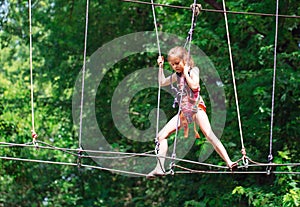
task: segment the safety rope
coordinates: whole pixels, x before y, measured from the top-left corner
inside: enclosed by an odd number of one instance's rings
[[[89,0],[86,0],[86,13],[85,26],[85,30],[84,47],[83,61],[82,78],[81,93],[80,110],[80,118],[79,135],[79,151],[81,151],[82,147],[82,131],[83,113],[84,95],[85,80],[86,62],[86,58],[87,42],[88,34],[87,36],[88,28],[88,24],[89,6]]]
[[[161,87],[160,80],[158,80],[158,88],[157,105],[157,109],[156,124],[156,128],[155,145],[155,153],[157,157],[156,158],[160,166],[161,170],[165,173],[164,167],[161,162],[158,156],[159,150],[159,142],[158,138],[159,130],[159,126],[160,108],[161,91]],[[153,16],[153,20],[155,28],[157,44],[158,52],[160,58],[161,56],[161,51],[159,37],[157,25],[157,21],[155,11],[155,7],[153,1],[154,0],[151,0],[152,10]],[[160,70],[163,70],[162,65],[161,63],[159,66],[159,73],[161,72]]]
[[[177,115],[177,119],[176,128],[173,146],[172,159],[170,165],[170,173],[174,175],[174,171],[176,154],[177,141],[179,126],[180,122],[181,104],[183,94],[184,90],[184,85],[186,84],[183,84],[180,94],[179,107]],[[188,60],[187,62],[189,62],[190,58],[190,52],[192,37],[196,23],[196,16],[198,16],[199,12],[197,5],[197,1],[195,0],[191,7],[192,9],[192,14],[191,25],[186,42],[184,46],[185,48],[187,44]],[[174,88],[171,82],[171,89]],[[172,83],[172,78],[171,81]]]
[[[159,80],[158,83],[158,89],[157,106],[157,111],[156,128],[156,138],[155,136],[156,149],[158,152],[158,139],[159,123],[159,119],[160,99],[161,85]],[[160,46],[158,30],[157,25],[157,23],[155,11],[155,7],[153,3],[153,0],[151,0],[152,6],[153,19],[155,28],[157,44],[158,52],[158,53],[161,58],[161,50]],[[158,66],[161,67],[161,65]]]
[[[201,163],[196,161],[189,160],[176,158],[176,161],[183,163],[188,163],[197,166],[207,167],[210,170],[196,170],[185,167],[178,165],[173,166],[185,170],[184,172],[176,171],[176,174],[199,173],[205,173],[207,174],[212,173],[217,174],[229,173],[227,167],[205,163]],[[146,157],[155,157],[156,155],[151,154],[150,155],[151,151],[143,153],[130,153],[109,151],[89,150],[83,150],[83,152],[88,152],[104,154],[108,154],[119,155],[114,157],[100,156],[81,156],[84,158],[112,159],[119,159],[117,160],[129,158],[137,156]],[[250,172],[248,168],[252,167],[299,167],[300,163],[282,163],[278,164],[274,163],[261,163],[253,161],[249,158],[248,158],[252,165],[247,166],[247,171],[235,171],[231,173],[238,173],[251,174],[256,173],[265,174],[265,171],[261,172],[251,171]],[[78,156],[76,153],[71,153],[77,151],[77,149],[72,149],[55,147],[43,142],[39,141],[39,149],[56,150],[62,151],[67,153],[71,155]],[[0,159],[13,160],[23,161],[30,162],[37,162],[49,164],[66,164],[61,162],[55,162],[44,160],[34,160],[21,158],[11,157],[0,157]],[[26,147],[33,148],[36,146],[31,143],[25,144],[10,143],[4,142],[0,142],[0,147]],[[272,171],[266,173],[269,174],[276,173],[281,174],[299,174],[300,172],[290,171],[292,169],[288,168],[289,172],[283,171]],[[164,157],[167,159],[174,159],[171,157]],[[243,166],[239,166],[238,169],[243,169]],[[220,169],[217,171],[211,169],[213,168]],[[170,172],[167,172],[166,175],[171,174]],[[84,165],[80,165],[80,167],[84,167]],[[110,169],[110,171],[114,171],[114,169]],[[74,162],[72,165],[76,165]],[[93,168],[97,168],[95,165]],[[224,171],[219,171],[223,169]],[[67,162],[66,165],[69,165]],[[98,169],[102,169],[101,167]]]
[[[83,64],[82,75],[82,77],[81,93],[80,108],[80,112],[79,135],[79,139],[78,146],[79,144],[78,153],[77,165],[79,169],[82,164],[81,164],[82,146],[82,132],[83,116],[84,98],[85,77],[86,67],[86,53],[87,47],[88,29],[88,22],[89,16],[88,18],[89,12],[89,0],[86,0],[86,7],[85,24],[84,43]]]
[[[277,59],[277,48],[278,30],[278,14],[279,0],[277,0],[276,3],[276,14],[275,23],[276,21],[275,28],[274,53],[274,61],[273,74],[272,93],[271,113],[270,130],[270,136],[269,140],[270,144],[269,145],[269,150],[268,161],[270,164],[273,160],[272,150],[273,140],[273,132],[274,118],[274,114],[275,96],[276,76],[276,72],[277,64],[276,65]],[[269,166],[267,169],[268,174],[271,170],[271,169]]]
[[[33,71],[32,48],[32,14],[31,9],[32,5],[31,0],[29,0],[28,4],[29,10],[29,45],[29,51],[30,55],[29,59],[30,67],[30,80],[31,98],[31,126],[32,124],[31,134],[33,141],[34,145],[36,142],[36,140],[38,136],[36,132],[35,131],[35,125],[34,100],[34,92],[33,75]]]
[[[267,172],[263,171],[223,171],[203,170],[195,170],[177,165],[175,166],[182,169],[185,171],[176,171],[176,174],[189,174],[193,173],[204,174],[264,174]],[[0,159],[5,160],[10,160],[17,161],[34,163],[51,164],[67,166],[77,166],[77,163],[64,162],[50,161],[46,160],[28,159],[24,158],[8,157],[0,156]],[[108,168],[97,166],[82,164],[81,168],[82,167],[84,167],[88,169],[95,169],[108,171],[117,173],[121,173],[131,175],[146,177],[146,174],[129,171],[113,169],[114,168]],[[275,174],[288,174],[299,175],[300,173],[300,172],[294,171],[273,171],[270,173]]]
[[[191,8],[190,7],[182,6],[167,4],[152,3],[148,2],[132,0],[122,0],[120,1],[127,2],[141,4],[158,6],[165,7],[167,7],[177,9],[191,10]],[[275,17],[276,15],[277,14],[264,13],[252,12],[234,11],[225,11],[225,12],[229,14],[244,15],[264,16],[271,17]],[[217,13],[224,13],[224,11],[225,10],[212,9],[208,9],[202,8],[201,11]],[[289,18],[300,18],[300,16],[296,15],[286,15],[278,14],[278,17]]]
[[[43,160],[29,159],[20,158],[10,157],[6,157],[0,156],[0,159],[6,160],[10,160],[26,162],[40,163],[47,164],[52,164],[68,166],[77,166],[77,163],[62,162],[50,161]],[[117,173],[121,173],[130,175],[141,176],[145,177],[146,175],[146,174],[129,171],[113,169],[114,168],[108,168],[97,166],[82,164],[81,167],[84,167],[88,169],[96,169],[113,172]]]
[[[270,163],[273,159],[272,152],[272,148],[273,130],[274,115],[275,95],[276,77],[276,73],[277,63],[276,65],[277,59],[277,48],[278,30],[278,14],[279,0],[277,0],[276,3],[276,18],[275,35],[274,52],[274,65],[273,76],[272,93],[272,104],[271,115],[270,132],[270,148],[269,153],[268,160]]]
[[[222,0],[223,4],[224,15],[225,23],[227,38],[228,47],[230,62],[232,77],[233,84],[234,88],[234,92],[236,105],[237,115],[239,128],[241,144],[242,147],[241,152],[243,156],[243,161],[246,166],[248,164],[248,160],[246,158],[246,151],[244,145],[243,137],[242,126],[240,115],[238,98],[236,82],[235,81],[234,65],[233,60],[231,48],[230,36],[228,24],[226,8],[225,0]]]

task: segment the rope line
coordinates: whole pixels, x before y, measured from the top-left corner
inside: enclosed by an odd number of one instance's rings
[[[266,174],[266,172],[264,171],[222,171],[202,170],[195,170],[177,165],[175,166],[181,169],[183,169],[186,171],[176,171],[176,174],[190,174],[194,173],[205,174]],[[51,164],[69,166],[77,166],[77,163],[63,162],[49,161],[45,160],[29,159],[22,158],[8,157],[0,156],[0,159],[5,160],[17,161],[26,162],[38,163],[47,164]],[[129,171],[120,170],[109,168],[108,168],[97,166],[82,164],[81,166],[86,168],[93,169],[97,169],[101,170],[127,174],[132,175],[141,176],[145,177],[147,175],[146,174]],[[300,172],[294,171],[289,172],[283,171],[273,171],[270,173],[275,174],[293,174],[297,175],[300,174]]]
[[[119,152],[115,151],[111,151],[93,150],[84,150],[83,148],[82,152],[88,153],[88,152],[92,153],[105,154],[128,155],[143,156],[156,157],[156,155],[152,154],[148,154],[154,152],[154,150],[142,153]],[[56,147],[49,144],[41,141],[37,141],[37,143],[38,143],[46,145],[46,146],[39,145],[39,148],[42,149],[58,150],[63,152],[67,152],[69,151],[71,152],[78,151],[78,149]],[[300,163],[289,163],[285,164],[267,163],[263,163],[254,161],[248,157],[245,157],[251,162],[257,165],[266,166],[268,165],[273,166],[300,166]],[[31,143],[21,144],[6,142],[0,142],[0,147],[33,147],[31,148],[37,147]],[[199,164],[214,167],[228,168],[224,166],[215,165],[189,160],[184,159],[176,158],[177,161],[190,163],[193,164]],[[167,156],[164,158],[170,159],[172,158]],[[74,153],[71,155],[73,155],[77,156],[78,155]],[[115,158],[119,159],[119,156]]]
[[[160,113],[159,115],[160,103],[160,99],[161,85],[159,80],[158,82],[158,89],[157,106],[157,111],[156,128],[156,136],[155,141],[157,145],[158,141],[158,133],[159,129],[158,131],[159,125],[159,119]],[[158,33],[157,22],[155,12],[155,7],[153,3],[153,0],[151,0],[152,6],[153,19],[155,28],[156,35],[157,45],[159,56],[161,56],[161,51],[159,37]]]
[[[179,107],[178,109],[177,118],[176,129],[175,134],[173,147],[172,160],[170,166],[171,170],[171,174],[174,174],[174,162],[176,157],[176,153],[177,141],[178,134],[179,128],[178,130],[179,125],[181,108],[182,97],[184,92],[184,84],[182,87],[180,95]],[[191,25],[186,42],[184,46],[185,48],[187,44],[188,57],[188,61],[190,58],[190,50],[191,46],[192,36],[195,26],[195,22],[196,10],[200,8],[197,8],[197,1],[195,0],[192,6],[192,14]],[[172,79],[171,80],[171,90],[173,86],[172,82]],[[172,76],[170,77],[172,78]],[[198,13],[199,15],[199,12]]]
[[[272,17],[276,16],[276,14],[264,13],[252,12],[234,11],[228,11],[213,9],[206,9],[202,8],[201,11],[212,12],[218,13],[222,13],[235,14],[251,15],[262,16],[267,16]],[[172,8],[179,9],[191,10],[191,7],[173,5],[167,4],[165,4],[153,3],[154,6],[159,6]],[[152,3],[148,2],[132,0],[120,0],[120,1],[132,3],[143,4],[148,5],[152,5]],[[279,13],[278,17],[287,18],[300,18],[300,16],[296,15],[280,15]]]
[[[160,108],[161,91],[161,87],[160,80],[158,80],[158,88],[157,105],[157,109],[156,124],[156,128],[155,145],[155,150],[156,156],[158,155],[159,151],[159,142],[158,138],[159,130],[159,126]],[[157,21],[155,11],[155,7],[153,3],[153,0],[151,0],[153,17],[153,21],[155,28],[157,44],[158,52],[160,58],[161,56],[161,51],[159,37],[157,25]],[[164,172],[164,167],[161,162],[159,158],[157,157],[158,162],[162,171]],[[159,73],[161,72],[160,70],[162,70],[162,66],[160,63],[159,68]]]
[[[240,135],[242,150],[242,154],[245,155],[246,155],[246,153],[244,145],[242,127],[240,115],[238,98],[236,82],[235,81],[234,65],[233,61],[231,48],[230,35],[229,31],[227,15],[226,10],[225,0],[221,1],[223,2],[224,15],[227,38],[227,41],[229,54],[231,70],[233,82],[234,92],[237,111],[238,121]]]
[[[82,141],[82,125],[83,113],[84,95],[85,76],[86,64],[86,59],[87,41],[88,24],[89,6],[89,0],[86,0],[86,14],[85,31],[84,48],[83,61],[82,78],[81,94],[80,109],[80,118],[79,135],[79,149],[81,149]]]
[[[127,153],[121,152],[103,151],[85,150],[81,150],[86,152],[90,151],[105,154],[112,154],[127,155],[131,156],[115,157],[97,157],[95,158],[110,159],[120,159],[129,158],[133,156],[141,156],[158,157],[154,154],[140,153]],[[250,162],[255,163],[247,166],[248,167],[242,166],[237,167],[242,170],[243,168],[247,169],[250,167],[288,167],[286,166],[295,167],[299,167],[300,163],[283,163],[279,164],[273,163],[262,163],[256,162],[252,160],[248,157],[246,157]],[[49,164],[56,164],[76,165],[78,166],[78,162],[77,164],[74,163],[72,164],[61,162],[57,162],[41,160],[34,160],[21,158],[7,157],[0,157],[0,159],[13,160],[32,162],[37,162]],[[219,169],[228,170],[228,167],[204,163],[202,163],[195,161],[177,158],[174,160],[181,162],[193,164],[200,166],[204,166],[209,168],[215,168]],[[254,173],[253,171],[231,172],[216,171],[208,170],[195,170],[180,166],[174,164],[174,166],[182,169],[185,168],[191,171],[187,173],[216,173],[214,174],[221,173],[243,173],[248,174]],[[12,143],[0,142],[0,147],[37,147],[34,145],[29,145],[32,143],[26,144],[18,144]],[[39,146],[40,149],[46,149],[59,150],[63,152],[67,152],[68,150],[72,151],[76,151],[77,149],[60,148],[56,147],[50,147],[51,145],[47,146]],[[273,173],[290,174],[299,174],[300,172],[288,172],[282,171],[280,172],[274,171],[268,172],[269,174]],[[92,168],[112,171],[115,172],[122,172],[117,170],[94,166],[89,167]],[[92,158],[95,156],[81,156],[84,158]],[[171,160],[174,159],[173,157],[164,157]],[[176,174],[182,174],[183,172],[176,171]],[[73,153],[68,153],[72,155],[77,156],[77,154]],[[86,167],[87,165],[81,165],[82,167]],[[45,144],[43,141],[38,143]],[[267,172],[258,172],[262,174]],[[122,173],[128,173],[128,171]],[[174,173],[169,174],[175,174]]]
[[[278,30],[278,14],[279,0],[277,0],[276,3],[276,17],[275,21],[276,21],[275,27],[275,31],[274,52],[274,63],[273,76],[272,91],[272,95],[271,112],[270,131],[270,140],[268,160],[270,163],[273,159],[272,150],[273,131],[274,119],[274,115],[275,95],[276,77],[276,73],[277,63],[276,65],[277,59],[277,48]]]
[[[76,163],[63,162],[49,161],[32,159],[28,159],[11,157],[6,157],[0,156],[0,159],[6,160],[10,160],[26,162],[30,162],[48,164],[64,165],[71,166],[78,166],[78,164]],[[97,169],[101,170],[114,172],[118,173],[122,173],[139,176],[146,176],[146,174],[129,171],[113,169],[112,168],[108,168],[97,166],[82,164],[81,163],[81,167],[83,167],[93,169]]]
[[[31,10],[32,6],[31,0],[29,0],[28,4],[29,10],[29,56],[30,74],[30,86],[31,96],[30,94],[31,100],[31,123],[32,127],[31,131],[33,140],[34,143],[35,141],[38,136],[35,131],[35,124],[34,99],[34,93],[33,74],[33,57],[32,52],[33,54],[32,41],[32,14]]]
[[[266,172],[264,171],[212,171],[198,170],[186,169],[183,171],[176,171],[175,175],[176,174],[266,174]],[[300,172],[294,172],[276,171],[272,171],[271,174],[292,174],[299,175],[300,173]]]
[[[82,152],[86,152],[102,154],[106,154],[123,155],[128,156],[126,155],[135,156],[152,157],[156,158],[158,156],[154,154],[147,154],[152,152],[154,151],[150,151],[145,153],[139,153],[119,152],[110,151],[90,150],[84,150],[83,148]],[[211,167],[222,168],[226,168],[228,167],[216,165],[204,163],[202,163],[195,161],[178,158],[175,158],[167,156],[160,156],[168,159],[173,159],[176,161],[188,163],[193,164],[206,166]],[[48,145],[45,146],[39,145],[40,150],[41,149],[58,150],[63,152],[74,151],[78,151],[78,149],[72,149],[55,147],[48,144]],[[32,143],[26,144],[16,144],[12,143],[0,142],[0,147],[35,147],[35,145],[29,145]],[[79,156],[77,154],[73,153],[68,153],[75,156]],[[85,156],[85,158],[91,158],[94,156]],[[117,159],[123,158],[121,157],[114,157]],[[39,143],[43,144],[44,143],[39,141]],[[100,158],[104,158],[106,157],[102,157]]]

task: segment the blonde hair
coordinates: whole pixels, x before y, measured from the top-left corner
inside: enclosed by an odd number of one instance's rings
[[[169,51],[168,56],[168,61],[170,57],[176,57],[181,59],[184,60],[185,64],[186,64],[191,67],[194,67],[194,62],[191,56],[189,58],[189,55],[186,49],[183,47],[181,47],[177,46],[173,48]]]

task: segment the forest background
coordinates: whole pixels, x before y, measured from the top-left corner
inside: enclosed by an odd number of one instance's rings
[[[105,171],[67,166],[25,162],[0,159],[0,206],[180,206],[300,206],[299,174],[195,174],[168,176],[162,179],[147,180],[143,177],[131,177]],[[32,4],[34,101],[35,111],[35,128],[40,140],[54,146],[74,149],[78,148],[78,129],[74,126],[72,114],[72,98],[75,82],[83,66],[83,59],[86,1],[46,0],[34,0]],[[245,146],[249,157],[255,161],[266,162],[269,154],[269,147],[274,49],[275,17],[271,16],[237,14],[228,14],[229,28]],[[23,143],[31,142],[30,70],[29,65],[29,32],[28,1],[16,0],[1,0],[0,15],[1,56],[0,67],[0,138],[0,142]],[[300,59],[300,19],[279,17],[278,36],[273,142],[272,152],[276,163],[299,163],[300,121],[300,75],[299,71]],[[222,81],[226,99],[226,121],[222,140],[231,158],[235,161],[241,157],[241,147],[224,20],[223,13],[201,12],[193,36],[193,44],[202,49],[213,63]],[[88,58],[101,46],[121,36],[142,31],[154,31],[154,27],[151,6],[124,2],[116,0],[90,0],[87,51]],[[102,132],[114,148],[123,152],[145,152],[154,149],[154,142],[141,143],[129,141],[119,133],[113,121],[110,110],[111,99],[115,88],[126,76],[140,68],[156,67],[157,50],[155,52],[131,56],[115,65],[106,74],[97,92],[97,119]],[[156,7],[156,13],[160,31],[174,33],[185,39],[190,28],[191,10]],[[57,150],[14,147],[6,147],[1,145],[0,156],[76,163],[76,157]],[[156,108],[157,98],[157,89],[141,90],[130,104],[131,111],[139,112],[130,115],[134,126],[143,128],[149,124],[148,114],[151,109]],[[227,10],[275,14],[276,9],[276,1],[226,0]],[[296,0],[281,0],[279,6],[279,14],[300,15],[300,2]],[[202,134],[202,141],[197,141],[184,159],[196,160],[204,139]],[[172,108],[171,97],[161,102],[161,106],[170,119],[178,110]],[[212,9],[222,9],[222,0],[205,0],[200,2],[203,8]],[[193,1],[160,0],[154,2],[188,7]],[[215,152],[204,162],[225,165]],[[287,167],[277,167],[274,171],[299,172],[299,168]],[[205,86],[201,85],[203,96],[210,112],[209,97],[205,91]],[[98,165],[91,159],[84,159],[83,164]],[[266,171],[265,167],[256,170]]]

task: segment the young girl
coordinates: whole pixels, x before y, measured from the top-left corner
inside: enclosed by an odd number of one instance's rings
[[[183,92],[178,101],[179,103],[180,111],[179,118],[177,114],[170,120],[158,134],[159,149],[158,156],[158,161],[154,170],[147,175],[148,178],[153,178],[157,176],[162,176],[165,174],[164,163],[168,147],[167,138],[170,134],[176,130],[176,125],[184,128],[184,136],[188,137],[188,124],[194,121],[198,125],[199,125],[202,132],[206,138],[213,146],[216,151],[225,162],[230,169],[236,167],[237,163],[231,161],[223,145],[213,132],[206,112],[206,107],[202,98],[200,95],[199,74],[199,69],[195,67],[192,58],[190,58],[188,53],[184,47],[173,47],[168,54],[168,61],[175,73],[166,78],[163,71],[164,58],[160,56],[157,61],[159,65],[158,79],[161,86],[166,86],[171,84],[177,80],[178,90]],[[196,135],[199,138],[198,134],[195,129]]]

